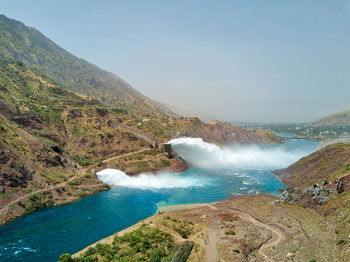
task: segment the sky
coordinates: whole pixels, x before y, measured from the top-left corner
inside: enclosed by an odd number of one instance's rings
[[[118,75],[146,96],[188,113],[228,121],[288,122],[311,121],[327,114],[350,109],[350,1],[297,0],[293,1],[281,0],[230,1],[220,0],[172,0],[147,1],[127,0],[123,1],[103,0],[0,0],[0,13],[34,27],[69,52]]]

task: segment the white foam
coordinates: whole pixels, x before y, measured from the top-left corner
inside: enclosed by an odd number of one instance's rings
[[[176,188],[196,187],[200,187],[209,184],[208,180],[198,177],[194,177],[184,176],[180,174],[176,173],[163,172],[157,174],[147,173],[143,173],[139,175],[135,176],[129,176],[123,172],[119,170],[115,169],[105,169],[95,174],[102,182],[112,186],[122,186],[131,188],[146,189]]]
[[[205,142],[200,138],[182,137],[180,138],[174,139],[169,142],[172,146],[172,147],[181,157],[195,166],[203,168],[218,168],[227,167],[243,169],[253,169],[268,170],[286,167],[299,159],[309,152],[295,151],[288,151],[280,147],[260,147],[256,145],[245,145],[247,146],[237,145],[221,147],[214,144]]]

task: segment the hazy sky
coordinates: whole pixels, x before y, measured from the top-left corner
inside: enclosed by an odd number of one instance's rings
[[[170,1],[161,0],[157,1],[67,0],[0,0],[0,12],[11,18],[16,19],[36,28],[58,44],[70,52],[118,75],[144,94],[154,99],[188,111],[201,112],[223,120],[264,121],[300,121],[313,120],[325,114],[350,109],[350,1],[323,0],[307,1],[265,0],[248,1],[198,0]]]

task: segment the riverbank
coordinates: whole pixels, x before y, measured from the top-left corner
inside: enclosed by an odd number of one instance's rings
[[[223,148],[201,142],[198,138],[193,145],[191,138],[177,141],[183,143],[182,157],[188,160],[188,156],[196,156],[198,160],[204,160],[197,166],[190,166],[185,172],[162,172],[158,175],[148,173],[141,176],[128,176],[120,172],[110,184],[116,185],[109,190],[80,200],[71,204],[53,208],[43,209],[10,224],[0,228],[0,251],[5,261],[20,259],[24,261],[52,261],[57,260],[59,255],[65,252],[70,252],[74,253],[86,246],[113,233],[128,227],[156,213],[159,206],[167,206],[175,204],[206,203],[211,203],[224,200],[235,194],[256,194],[261,193],[279,195],[278,191],[284,187],[280,180],[269,172],[270,169],[286,166],[294,160],[306,154],[315,145],[302,140],[298,140],[293,142],[262,147],[255,146]],[[137,151],[124,157],[115,158],[107,163],[109,167],[121,170],[123,166],[145,167],[139,163],[149,162],[149,166],[159,163],[170,163],[177,159],[168,160],[157,154],[153,155],[153,149],[141,152]],[[201,167],[202,163],[209,168]],[[31,252],[27,250],[36,250],[37,252]],[[252,160],[246,162],[247,157]],[[245,169],[246,163],[250,165]],[[230,162],[235,159],[235,163]]]
[[[41,208],[63,205],[81,199],[82,197],[91,195],[108,189],[107,185],[102,185],[99,180],[94,176],[95,172],[108,168],[120,169],[130,176],[135,176],[147,172],[157,174],[164,171],[176,172],[177,173],[186,171],[188,168],[188,164],[180,158],[175,158],[169,159],[161,152],[155,148],[144,148],[140,150],[110,157],[85,168],[74,162],[69,164],[63,162],[64,170],[60,170],[61,166],[57,162],[58,168],[51,168],[48,176],[41,169],[34,173],[31,181],[28,185],[17,188],[5,187],[0,189],[4,192],[0,192],[0,224],[4,225],[7,223]],[[249,136],[241,142],[256,141],[260,143],[274,143],[280,140],[278,136],[269,133],[261,132],[255,134],[254,139],[250,141]],[[228,129],[232,131],[237,128],[222,123],[216,123],[209,125],[217,127],[221,131]],[[218,136],[217,132],[210,133],[209,139],[213,139]],[[75,167],[69,165],[73,164]]]
[[[80,199],[109,189],[108,185],[104,184],[89,172],[85,172],[78,175],[73,176],[69,179],[59,184],[54,185],[47,188],[39,189],[33,192],[26,194],[20,194],[13,200],[5,202],[0,210],[0,224],[4,225],[14,220],[22,217],[39,209],[55,206],[60,206],[66,204],[71,203]]]
[[[118,165],[122,165],[128,174],[132,176],[147,172],[156,173],[168,170],[172,172],[182,172],[187,170],[188,166],[186,162],[178,158],[168,159],[161,153],[153,149],[146,149],[140,151],[129,153],[108,159],[104,161],[102,166],[95,165],[72,172],[66,181],[44,188],[39,188],[32,192],[26,193],[24,192],[12,193],[10,198],[3,194],[0,200],[0,225],[4,225],[14,220],[40,209],[54,206],[58,206],[71,203],[85,197],[110,189],[108,185],[104,184],[95,176],[95,172],[102,170],[109,167],[115,167]]]
[[[335,235],[333,226],[329,224],[316,212],[310,209],[305,209],[299,206],[281,202],[275,197],[267,195],[245,195],[235,197],[221,202],[210,204],[180,205],[176,206],[176,210],[158,213],[126,229],[95,243],[88,247],[94,247],[98,244],[111,245],[115,235],[120,236],[127,232],[131,232],[143,225],[149,225],[171,234],[180,241],[190,240],[194,242],[195,247],[192,251],[189,258],[190,261],[235,261],[261,259],[271,261],[282,261],[290,259],[294,261],[336,261],[336,250],[337,246],[333,239]],[[186,221],[189,230],[186,235],[177,229],[176,224]],[[92,256],[99,254],[98,249],[89,249]],[[72,256],[78,257],[88,250],[86,248]],[[312,237],[317,234],[317,238]]]

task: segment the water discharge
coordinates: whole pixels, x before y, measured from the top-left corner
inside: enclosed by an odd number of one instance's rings
[[[292,150],[285,147],[276,145],[272,147],[267,146],[249,145],[239,145],[237,144],[229,146],[220,147],[214,144],[205,142],[200,138],[182,137],[180,138],[174,139],[169,142],[172,146],[173,150],[177,153],[184,159],[197,167],[206,168],[224,168],[255,169],[271,170],[288,166],[307,154],[309,150],[292,149]]]
[[[69,252],[73,253],[92,243],[127,227],[157,212],[157,208],[172,205],[200,203],[207,203],[224,200],[234,195],[262,193],[266,194],[279,195],[279,190],[285,187],[281,182],[270,170],[285,167],[302,157],[316,150],[317,142],[305,140],[290,140],[284,144],[278,145],[258,146],[254,145],[246,146],[235,145],[222,147],[204,142],[197,138],[179,138],[170,141],[174,150],[183,158],[191,164],[189,169],[182,173],[165,172],[157,174],[146,173],[133,177],[128,176],[121,171],[113,169],[103,170],[96,175],[103,181],[111,185],[111,189],[63,206],[42,209],[10,223],[0,227],[0,261],[34,261],[38,262],[57,261],[60,254]]]
[[[284,145],[263,146],[253,145],[240,145],[236,144],[229,146],[220,147],[214,144],[205,142],[200,138],[182,137],[169,141],[173,149],[177,154],[192,165],[192,168],[197,168],[209,170],[217,170],[214,172],[205,172],[203,171],[198,173],[188,172],[184,174],[171,172],[162,172],[157,174],[149,173],[143,173],[137,176],[129,176],[120,170],[114,169],[106,169],[101,171],[96,174],[101,181],[111,186],[119,186],[138,189],[166,189],[175,188],[202,187],[210,184],[214,177],[221,176],[225,174],[237,179],[237,183],[242,182],[243,185],[255,185],[260,178],[259,177],[253,178],[252,172],[242,172],[242,170],[270,170],[285,167],[296,161],[303,156],[309,153],[307,148],[289,148]],[[251,189],[246,192],[256,192]]]
[[[146,189],[176,188],[183,188],[196,186],[198,187],[207,185],[209,182],[203,178],[199,177],[188,177],[182,176],[178,173],[164,172],[156,174],[150,173],[143,173],[137,176],[128,176],[123,172],[119,170],[113,169],[106,169],[101,171],[96,174],[99,179],[103,182],[109,185],[114,186],[122,186],[131,188]]]

